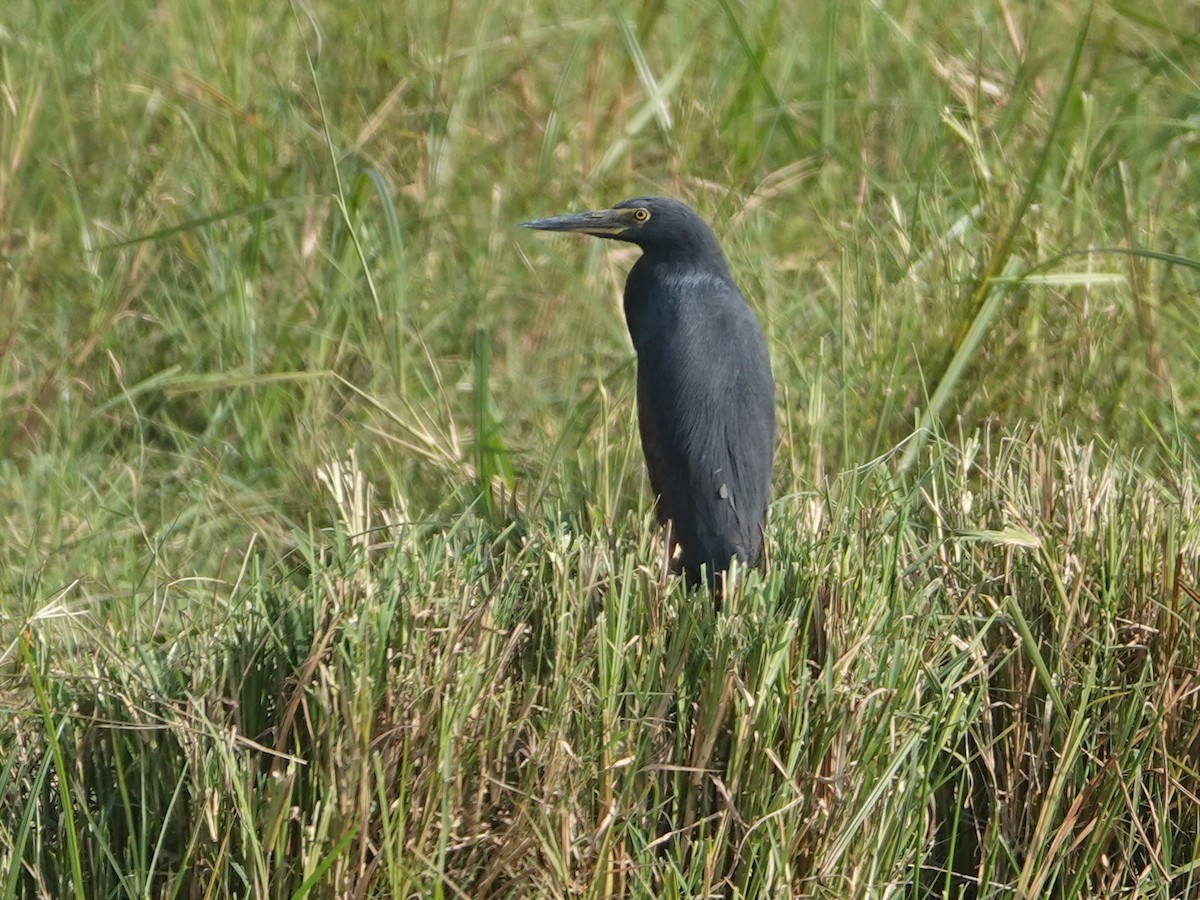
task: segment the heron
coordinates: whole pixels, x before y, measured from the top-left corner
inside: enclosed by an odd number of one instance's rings
[[[775,389],[766,342],[755,315],[735,283],[715,234],[702,218],[685,204],[670,198],[648,196],[625,200],[608,209],[555,216],[521,223],[523,227],[545,231],[578,233],[635,244],[643,251],[628,274],[624,290],[624,316],[636,355],[637,411],[640,436],[659,523],[667,527],[668,540],[679,548],[679,565],[690,587],[703,583],[720,592],[733,560],[752,567],[762,558],[775,435]]]

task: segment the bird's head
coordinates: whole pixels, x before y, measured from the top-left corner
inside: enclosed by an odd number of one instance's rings
[[[648,253],[676,254],[682,252],[689,255],[708,256],[714,254],[723,260],[714,235],[706,223],[686,205],[676,200],[660,197],[640,197],[622,201],[610,209],[555,216],[521,223],[522,227],[548,231],[580,233],[637,244]]]

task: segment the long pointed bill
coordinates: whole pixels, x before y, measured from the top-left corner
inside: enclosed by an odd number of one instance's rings
[[[548,231],[581,233],[603,237],[610,237],[619,235],[635,223],[632,209],[609,209],[543,218],[527,222],[520,223],[521,227]]]

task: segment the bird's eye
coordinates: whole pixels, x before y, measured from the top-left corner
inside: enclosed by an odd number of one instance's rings
[[[648,210],[644,208],[639,208],[634,211],[633,217],[636,222],[645,222],[650,218],[650,214]]]

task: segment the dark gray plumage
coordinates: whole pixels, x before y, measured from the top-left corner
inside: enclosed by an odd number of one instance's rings
[[[535,220],[521,224],[534,229],[583,233],[637,244],[644,252],[629,272],[624,293],[625,316],[637,357],[637,397],[640,434],[660,522],[668,522],[681,550],[682,568],[690,584],[700,582],[702,569],[710,586],[736,556],[743,564],[755,565],[761,556],[775,435],[774,386],[765,341],[754,315],[735,284],[713,232],[697,214],[679,201],[657,197],[642,197],[621,202],[611,209]]]

